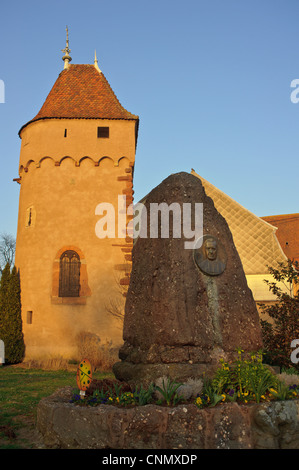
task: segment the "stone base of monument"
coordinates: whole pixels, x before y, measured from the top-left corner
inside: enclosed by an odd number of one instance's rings
[[[237,359],[237,351],[225,351],[219,347],[207,348],[203,349],[199,347],[191,346],[168,346],[154,345],[147,351],[143,351],[139,348],[132,347],[125,344],[120,350],[119,355],[121,360],[113,365],[113,372],[116,378],[133,386],[142,384],[144,387],[148,387],[151,383],[155,383],[158,378],[167,377],[177,382],[184,382],[191,378],[195,379],[212,378],[215,372],[220,367],[220,360],[227,362],[232,362]]]
[[[265,449],[299,449],[299,400],[242,405],[236,403],[220,404],[215,407],[199,409],[193,404],[182,404],[174,407],[151,405],[127,407],[118,407],[111,405],[102,405],[91,407],[74,405],[70,400],[72,393],[71,387],[66,387],[45,398],[39,403],[37,411],[37,428],[43,438],[45,446],[51,448],[76,449]]]
[[[191,378],[211,377],[219,365],[195,364],[176,363],[162,364],[135,364],[124,361],[114,364],[113,369],[115,376],[118,380],[123,381],[133,386],[137,386],[141,385],[144,387],[148,387],[151,383],[156,381],[159,378],[167,377],[177,382],[184,382]]]

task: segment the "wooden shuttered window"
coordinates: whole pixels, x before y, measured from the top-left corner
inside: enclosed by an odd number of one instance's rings
[[[79,297],[80,293],[80,257],[75,251],[69,250],[64,252],[61,256],[60,261],[59,286],[59,297]]]
[[[109,138],[109,127],[98,127],[97,130],[97,134],[98,138]]]

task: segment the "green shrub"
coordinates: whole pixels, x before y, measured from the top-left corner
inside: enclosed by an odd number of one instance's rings
[[[268,366],[262,363],[263,356],[261,352],[251,354],[250,359],[243,359],[242,354],[244,350],[238,349],[238,358],[231,364],[220,360],[221,365],[214,375],[213,379],[205,379],[202,393],[196,398],[195,403],[199,408],[206,406],[214,406],[221,402],[228,402],[237,401],[245,403],[252,402],[259,403],[264,400],[280,399],[281,400],[295,398],[299,397],[299,387],[295,384],[290,386],[279,380],[271,371]]]
[[[11,364],[22,362],[25,351],[25,347],[22,329],[21,304],[21,296],[20,279],[19,274],[15,266],[10,271],[10,265],[7,264],[2,273],[0,285],[0,339],[4,340],[5,348],[5,362]]]
[[[299,365],[293,365],[290,358],[292,351],[291,346],[292,340],[299,338],[299,291],[294,295],[294,285],[299,282],[298,265],[290,260],[285,263],[279,263],[277,269],[270,267],[268,268],[274,279],[273,283],[265,279],[270,291],[276,296],[276,302],[271,305],[259,304],[262,314],[266,314],[271,321],[261,319],[263,339],[265,350],[269,364],[277,365],[285,368],[292,367],[299,371]],[[283,290],[278,283],[285,285]]]
[[[164,377],[162,383],[162,387],[156,385],[155,388],[162,396],[163,397],[161,401],[161,403],[163,403],[163,399],[169,407],[171,404],[174,406],[180,402],[181,400],[182,402],[183,397],[177,393],[178,390],[181,385],[183,385],[182,383],[178,383],[173,380],[169,379],[168,377],[166,382]]]
[[[144,388],[142,385],[134,391],[134,396],[136,404],[140,406],[142,406],[151,403],[153,400],[153,396],[155,388],[154,389],[154,384],[151,384],[148,389]]]

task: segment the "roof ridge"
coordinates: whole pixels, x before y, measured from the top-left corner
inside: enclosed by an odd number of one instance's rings
[[[272,219],[285,218],[289,219],[293,218],[297,218],[299,217],[299,213],[292,213],[288,214],[284,214],[270,215],[261,217],[264,219],[267,218]]]

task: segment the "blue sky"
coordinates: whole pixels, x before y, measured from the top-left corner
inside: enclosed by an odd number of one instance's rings
[[[0,232],[16,233],[19,191],[19,185],[12,180],[18,176],[20,144],[18,133],[20,127],[36,115],[63,67],[62,50],[65,46],[65,28],[68,24],[72,63],[93,63],[95,48],[100,67],[124,107],[140,117],[140,123],[134,180],[135,202],[172,173],[194,169],[199,174],[258,216],[299,212],[298,202],[299,138],[299,105],[291,102],[291,81],[299,77],[299,2],[295,0],[158,0],[96,0],[79,1],[55,0],[48,2],[32,0],[25,2],[11,0],[1,4],[0,55],[0,79],[5,83],[5,102],[0,104],[0,158],[1,162],[0,201]]]

